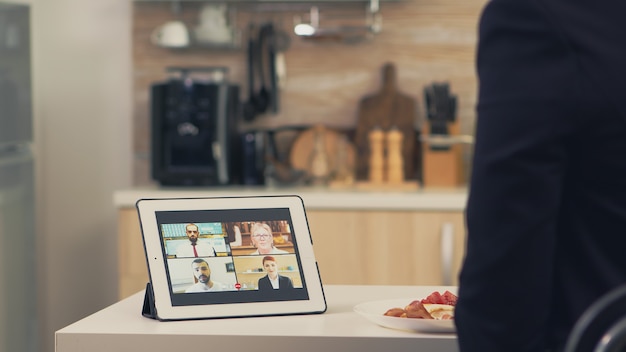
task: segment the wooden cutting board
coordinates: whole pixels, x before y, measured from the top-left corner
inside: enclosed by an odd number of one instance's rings
[[[355,172],[357,180],[367,180],[368,174],[368,162],[369,158],[368,133],[375,128],[380,128],[386,131],[393,127],[397,128],[403,132],[403,143],[402,152],[404,164],[404,171],[405,179],[415,179],[418,153],[416,139],[416,133],[417,103],[415,99],[397,90],[396,68],[393,63],[386,63],[382,69],[382,84],[379,92],[365,97],[359,103],[355,138],[356,158]]]
[[[292,145],[290,153],[290,163],[293,168],[307,171],[311,173],[310,159],[314,148],[316,129],[322,129],[324,136],[324,144],[328,159],[329,165],[331,172],[337,170],[337,157],[339,155],[339,148],[345,148],[345,159],[341,162],[345,162],[348,169],[353,169],[355,162],[355,150],[353,145],[345,140],[340,132],[335,131],[331,129],[320,126],[315,126],[300,133]]]

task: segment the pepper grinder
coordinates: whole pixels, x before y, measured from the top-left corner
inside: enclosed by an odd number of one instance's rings
[[[384,134],[378,127],[369,132],[368,137],[370,149],[369,168],[369,181],[372,183],[382,183],[384,179],[384,148],[383,144]]]
[[[388,183],[399,184],[404,181],[404,175],[403,170],[404,168],[402,154],[402,150],[403,134],[396,128],[391,128],[386,134],[387,161],[386,170]]]

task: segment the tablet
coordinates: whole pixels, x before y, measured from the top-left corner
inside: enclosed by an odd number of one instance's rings
[[[139,216],[153,297],[155,318],[162,320],[173,320],[322,313],[327,309],[303,202],[299,196],[261,196],[253,197],[187,198],[183,199],[139,199],[136,204]]]

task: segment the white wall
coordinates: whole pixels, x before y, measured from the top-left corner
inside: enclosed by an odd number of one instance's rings
[[[116,301],[117,294],[116,265],[116,220],[111,193],[116,189],[129,187],[131,180],[131,42],[130,35],[132,0],[29,0],[32,4],[35,119],[35,146],[38,160],[37,165],[38,189],[37,198],[40,269],[38,280],[41,308],[41,344],[43,352],[53,352],[55,331]]]

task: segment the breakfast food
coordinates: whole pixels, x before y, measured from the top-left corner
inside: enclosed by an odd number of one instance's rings
[[[388,316],[406,318],[432,319],[443,320],[453,319],[454,315],[454,307],[457,301],[457,296],[448,291],[446,291],[442,294],[436,291],[425,298],[420,300],[415,300],[411,302],[403,308],[395,307],[387,310],[383,315]]]
[[[455,306],[457,301],[457,296],[450,292],[446,291],[442,294],[436,291],[425,298],[421,300],[421,303],[426,304],[441,304]]]
[[[433,319],[442,320],[448,320],[454,318],[454,306],[449,305],[433,304],[425,305],[427,310],[430,314]]]

